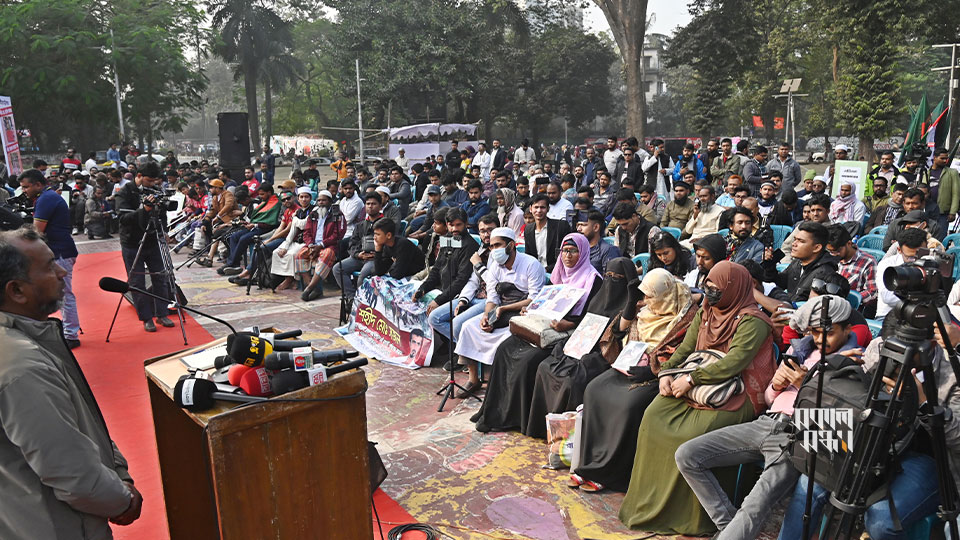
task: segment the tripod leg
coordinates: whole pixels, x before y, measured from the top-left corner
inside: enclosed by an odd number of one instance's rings
[[[105,342],[109,343],[110,336],[116,320],[118,315],[119,310],[123,300],[122,294],[118,302],[110,327],[109,327]]]

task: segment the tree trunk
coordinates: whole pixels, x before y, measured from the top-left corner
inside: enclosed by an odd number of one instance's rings
[[[858,160],[867,162],[870,167],[877,161],[873,145],[874,139],[872,136],[861,134],[859,135],[858,154]]]
[[[593,0],[603,12],[618,46],[624,66],[626,83],[626,136],[636,136],[643,143],[646,117],[643,78],[643,47],[646,23],[647,0]]]
[[[250,135],[250,141],[251,149],[254,153],[258,153],[261,148],[257,98],[257,69],[252,60],[247,60],[247,64],[244,67],[244,84],[248,118],[248,124]]]
[[[264,84],[265,90],[265,131],[264,135],[265,139],[265,144],[270,144],[270,140],[272,136],[272,116],[273,112],[272,103],[272,86],[270,81],[266,80]]]

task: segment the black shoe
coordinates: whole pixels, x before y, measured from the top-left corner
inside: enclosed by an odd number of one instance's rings
[[[244,270],[238,266],[229,267],[231,266],[225,266],[221,268],[223,269],[222,275],[231,276],[240,274]],[[218,273],[220,273],[220,269],[218,269]]]
[[[479,421],[482,416],[482,411],[478,411],[468,419],[470,420],[468,421],[475,423]]]
[[[455,396],[455,398],[460,399],[464,399],[476,394],[476,393],[482,386],[482,382],[469,382],[464,388],[464,390],[459,391]]]
[[[106,234],[106,235],[99,237],[102,239],[111,239],[114,237],[110,234]]]
[[[95,238],[95,236],[91,234],[89,234],[88,237],[89,240],[94,240]]]
[[[467,366],[466,365],[456,364],[455,372],[462,372],[467,370]],[[451,363],[449,360],[444,364],[443,369],[446,371],[451,371]]]
[[[229,282],[240,286],[246,286],[249,282],[249,278],[242,277],[238,276],[233,276],[228,279]]]
[[[228,267],[225,265],[216,269],[217,274],[222,275],[226,275],[225,272],[225,271]]]
[[[323,297],[322,287],[314,287],[316,288],[306,290],[302,293],[301,298],[303,301],[308,302]]]
[[[156,332],[157,330],[156,326],[153,320],[148,320],[143,323],[144,329],[147,332]]]
[[[77,339],[65,339],[66,343],[69,349],[74,349],[80,346],[81,344],[79,340]]]
[[[475,428],[477,431],[483,433],[487,433],[491,431],[491,428],[481,421],[476,423]]]
[[[161,316],[163,317],[159,317],[156,319],[163,327],[167,327],[170,328],[175,326],[174,322],[166,316]]]

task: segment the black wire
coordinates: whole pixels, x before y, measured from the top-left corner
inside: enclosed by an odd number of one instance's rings
[[[379,530],[380,534],[380,539],[385,540],[383,534],[382,524],[380,520],[379,515],[376,508],[374,499],[371,494],[371,503],[374,513],[376,517]]]
[[[427,540],[438,540],[445,535],[430,525],[417,523],[397,526],[390,530],[387,537],[388,540],[401,540],[402,536],[407,532],[416,531],[424,533]]]

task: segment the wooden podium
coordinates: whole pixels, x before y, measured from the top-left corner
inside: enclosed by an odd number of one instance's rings
[[[188,371],[179,358],[224,342],[224,338],[199,347],[146,361],[145,366],[156,436],[169,531],[171,539],[363,539],[373,538],[365,405],[366,378],[361,370],[338,374],[325,383],[285,394],[278,399],[331,399],[320,401],[259,403],[245,406],[219,401],[214,409],[200,413],[191,413],[175,404],[171,392],[178,378]]]

